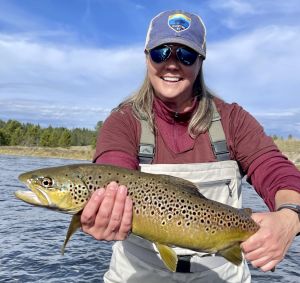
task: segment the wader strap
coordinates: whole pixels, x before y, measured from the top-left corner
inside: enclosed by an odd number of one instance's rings
[[[214,102],[212,100],[213,110],[213,117],[212,122],[209,129],[209,134],[213,151],[218,161],[230,160],[229,152],[227,146],[226,139],[223,128],[221,122],[221,118],[218,112]],[[155,137],[152,130],[146,120],[140,120],[141,126],[141,135],[138,156],[140,164],[151,164],[154,158],[155,150]]]
[[[221,118],[219,113],[217,110],[215,103],[212,101],[214,111],[213,113],[213,117],[212,122],[209,129],[209,134],[213,151],[218,161],[230,160],[229,152],[227,146],[225,134],[221,123]]]
[[[147,121],[145,120],[140,120],[141,126],[141,135],[140,140],[139,151],[138,156],[140,165],[141,164],[151,164],[154,158],[155,150],[155,137]]]

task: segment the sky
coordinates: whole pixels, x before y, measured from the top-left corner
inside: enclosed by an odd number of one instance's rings
[[[140,87],[145,75],[145,66],[144,43],[149,22],[157,14],[165,10],[180,9],[198,14],[202,17],[207,29],[207,57],[204,63],[204,73],[206,84],[220,97],[230,103],[236,102],[253,115],[264,127],[267,134],[285,137],[289,135],[300,138],[300,8],[299,0],[189,0],[183,1],[139,0],[0,0],[0,120],[14,119],[24,123],[38,124],[44,127],[50,126],[73,128],[77,127],[94,129],[98,121],[103,121],[114,107]]]

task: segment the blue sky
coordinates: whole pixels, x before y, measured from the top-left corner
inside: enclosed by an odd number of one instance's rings
[[[145,70],[144,43],[148,25],[152,17],[162,11],[172,9],[182,9],[199,14],[203,19],[207,29],[207,58],[204,64],[204,70],[207,85],[226,101],[239,103],[262,123],[267,133],[282,136],[292,135],[300,138],[300,8],[299,0],[204,0],[198,1],[122,0],[0,0],[0,119],[5,120],[12,119],[47,126],[83,127],[94,128],[97,122],[106,118],[110,110],[139,87],[144,77]]]

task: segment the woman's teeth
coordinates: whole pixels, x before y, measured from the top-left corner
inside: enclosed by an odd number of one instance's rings
[[[173,82],[177,82],[181,79],[180,78],[176,77],[164,77],[162,78],[164,81]]]

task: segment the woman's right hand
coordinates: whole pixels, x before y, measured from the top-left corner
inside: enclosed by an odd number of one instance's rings
[[[124,240],[130,232],[132,223],[132,200],[127,194],[127,188],[122,185],[119,186],[116,182],[112,182],[105,188],[107,189],[102,188],[95,191],[86,205],[82,213],[81,218],[82,229],[85,233],[89,234],[98,240],[104,240],[108,241],[117,240]]]

